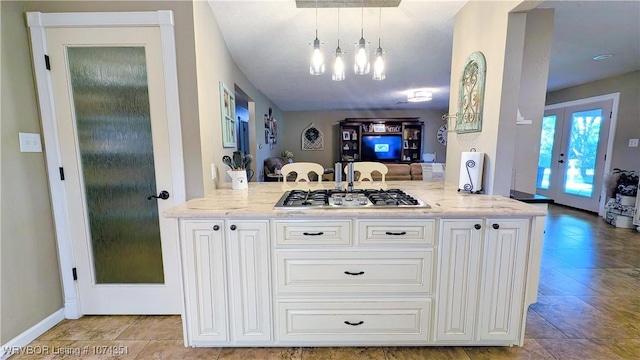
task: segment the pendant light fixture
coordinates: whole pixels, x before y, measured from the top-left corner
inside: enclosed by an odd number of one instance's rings
[[[370,70],[369,55],[368,49],[368,45],[363,36],[363,30],[364,8],[364,0],[362,0],[362,6],[361,29],[361,37],[357,44],[355,44],[355,53],[354,70],[355,74],[362,75],[368,74]]]
[[[332,81],[341,81],[345,79],[345,69],[344,54],[341,49],[339,45],[339,34],[340,14],[338,7],[338,43],[337,47],[335,51],[335,58],[333,66]]]
[[[324,56],[321,50],[320,46],[320,42],[318,38],[317,21],[317,0],[316,1],[316,12],[315,16],[316,28],[315,30],[316,36],[313,42],[313,47],[311,59],[310,64],[310,75],[320,75],[324,74],[325,70]]]
[[[384,52],[381,46],[380,34],[381,32],[381,9],[380,7],[379,24],[379,42],[378,47],[375,52],[375,60],[373,66],[374,70],[372,79],[380,81],[386,78],[385,64],[384,57]]]

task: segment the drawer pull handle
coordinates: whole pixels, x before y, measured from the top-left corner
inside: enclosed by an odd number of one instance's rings
[[[493,224],[492,225],[493,229],[499,229],[500,225],[499,227],[499,224],[495,223]]]
[[[406,235],[406,231],[398,232],[394,232],[388,231],[387,230],[386,235],[390,235],[399,236]]]
[[[308,236],[319,236],[325,234],[322,232],[311,233],[307,232],[303,232],[303,235]]]
[[[363,324],[364,322],[365,321],[360,321],[356,323],[353,323],[348,321],[344,321],[345,324],[353,326],[358,326]]]
[[[362,271],[356,273],[347,271],[344,271],[345,274],[355,276],[360,275],[362,275],[366,272]]]

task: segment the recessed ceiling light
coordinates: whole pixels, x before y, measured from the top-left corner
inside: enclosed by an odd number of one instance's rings
[[[423,102],[432,100],[432,92],[427,91],[423,90],[418,90],[414,91],[411,91],[407,96],[407,101],[410,102]]]
[[[602,54],[600,55],[594,56],[592,59],[595,61],[608,59],[614,56],[614,54]]]

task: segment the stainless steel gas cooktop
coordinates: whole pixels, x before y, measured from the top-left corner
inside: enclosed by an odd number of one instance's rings
[[[352,208],[429,208],[429,205],[399,189],[376,190],[374,189],[361,189],[349,191],[341,190],[326,189],[322,190],[293,190],[285,192],[273,208],[278,209],[284,209],[293,210],[323,208],[329,209]]]

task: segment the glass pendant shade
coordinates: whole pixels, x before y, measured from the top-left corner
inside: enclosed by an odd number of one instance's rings
[[[369,56],[368,47],[367,43],[362,36],[359,42],[355,46],[355,55],[354,70],[355,74],[362,75],[368,74],[370,70]]]
[[[375,53],[375,59],[373,67],[374,69],[373,76],[373,80],[383,80],[386,78],[385,65],[384,57],[384,53],[381,47],[378,47]]]
[[[341,81],[345,79],[345,69],[344,54],[341,50],[339,46],[336,48],[335,55],[335,60],[333,68],[332,80],[335,81]]]
[[[310,64],[310,75],[321,75],[325,73],[325,67],[324,56],[321,50],[320,45],[320,40],[316,37],[313,44],[313,49]]]

